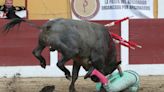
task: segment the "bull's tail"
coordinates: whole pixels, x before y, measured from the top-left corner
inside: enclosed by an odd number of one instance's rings
[[[4,32],[9,32],[10,30],[11,29],[17,25],[19,25],[23,22],[25,22],[32,26],[37,28],[40,29],[42,28],[39,26],[38,26],[32,22],[31,21],[19,18],[13,18],[15,19],[10,19],[12,20],[3,26],[4,31],[3,29]]]

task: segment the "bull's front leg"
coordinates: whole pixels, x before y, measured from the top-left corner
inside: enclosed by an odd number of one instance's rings
[[[86,78],[90,77],[92,81],[97,82],[101,80],[97,77],[99,76],[94,76],[96,75],[92,76],[91,76],[93,71],[96,69],[97,70],[101,73],[104,74],[104,69],[103,71],[104,66],[105,65],[103,65],[105,61],[105,57],[102,55],[98,53],[95,52],[91,54],[91,61],[92,67],[89,68],[88,72],[84,77],[85,80]]]
[[[74,61],[73,64],[72,76],[72,80],[69,88],[69,92],[75,92],[76,91],[75,88],[75,83],[78,77],[79,69],[80,71],[80,65],[76,62],[80,62],[78,61]]]
[[[104,63],[105,61],[105,57],[102,55],[98,54],[95,52],[96,53],[92,53],[91,58],[91,60],[93,67],[90,68],[95,68],[102,73],[104,73],[103,68],[105,67]]]
[[[59,62],[58,60],[57,66],[65,73],[65,77],[69,80],[70,80],[71,76],[69,71],[65,66],[64,64],[68,61],[74,57],[76,57],[74,56],[78,53],[78,49],[73,48],[75,49],[73,49],[61,42],[58,42],[58,44],[57,49],[58,47],[60,52],[61,50],[62,58]]]
[[[40,64],[42,68],[46,68],[46,62],[44,58],[41,54],[41,53],[45,47],[46,46],[40,45],[39,45],[32,51],[34,52],[32,52],[35,57],[40,61]]]

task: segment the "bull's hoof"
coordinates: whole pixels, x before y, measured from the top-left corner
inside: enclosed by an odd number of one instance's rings
[[[53,52],[54,51],[56,50],[52,48],[48,49]]]
[[[46,67],[46,63],[44,62],[39,64],[41,65],[40,66],[45,69]]]
[[[77,92],[74,87],[73,89],[69,89],[69,92]]]
[[[71,76],[69,75],[65,75],[66,79],[70,80],[71,82]]]

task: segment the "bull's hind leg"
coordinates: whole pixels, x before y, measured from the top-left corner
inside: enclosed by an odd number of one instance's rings
[[[46,67],[46,62],[44,58],[41,54],[41,53],[45,47],[46,46],[40,45],[39,45],[33,50],[33,54],[40,62],[41,67],[44,68]]]

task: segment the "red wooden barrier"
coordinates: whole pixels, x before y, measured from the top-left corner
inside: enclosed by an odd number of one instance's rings
[[[164,31],[164,20],[162,19],[134,19],[129,21],[129,28],[130,40],[139,43],[142,47],[141,49],[131,50],[130,49],[130,54],[129,58],[130,64],[164,64]]]
[[[32,50],[36,47],[38,39],[38,35],[40,31],[37,29],[32,27],[25,23],[22,23],[20,26],[20,28],[16,27],[12,31],[7,34],[2,33],[2,29],[0,29],[0,62],[0,66],[16,66],[39,65],[39,61],[32,55]],[[50,55],[48,49],[46,49],[45,51],[44,49],[43,55],[46,59],[48,64],[49,64],[50,58],[49,59]],[[32,22],[36,23],[38,25],[42,25],[47,20],[33,20]],[[9,21],[2,19],[0,19],[0,20],[0,28],[6,23]]]

